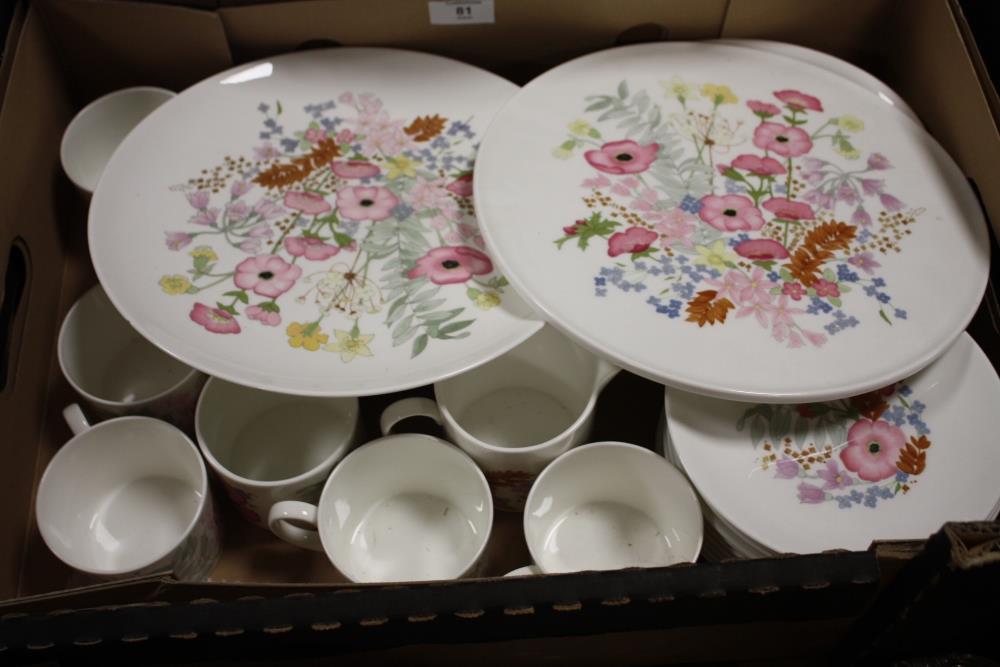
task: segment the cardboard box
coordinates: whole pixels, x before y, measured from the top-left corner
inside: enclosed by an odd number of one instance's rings
[[[826,51],[871,71],[895,88],[960,165],[981,196],[988,217],[1000,222],[1000,138],[997,133],[997,100],[956,3],[945,0],[658,0],[548,0],[498,0],[494,25],[431,26],[422,0],[319,0],[290,2],[37,0],[18,4],[0,70],[0,154],[5,157],[0,189],[0,275],[4,276],[0,322],[0,452],[0,495],[5,518],[0,523],[0,601],[0,660],[51,660],[59,657],[200,655],[202,659],[252,655],[261,659],[347,652],[364,664],[422,659],[429,647],[438,665],[475,660],[503,664],[534,650],[558,651],[562,661],[588,665],[624,662],[653,663],[757,659],[769,665],[824,653],[841,644],[858,618],[917,553],[927,562],[921,544],[883,545],[868,552],[825,554],[749,562],[508,580],[491,579],[401,586],[346,586],[323,556],[285,545],[226,511],[225,553],[210,583],[186,584],[164,577],[96,585],[60,564],[43,545],[33,519],[34,489],[49,459],[69,435],[59,413],[75,397],[60,375],[54,352],[58,325],[71,304],[94,282],[85,236],[86,206],[59,169],[58,148],[63,129],[77,109],[101,94],[129,85],[150,84],[179,90],[232,65],[301,48],[342,45],[392,46],[432,52],[480,65],[520,83],[571,57],[629,42],[734,37],[782,40]],[[662,403],[660,386],[624,373],[609,386],[599,408],[596,434],[651,445]],[[494,576],[528,563],[518,516],[498,516],[489,557]],[[989,317],[993,289],[972,330],[996,364],[1000,337]],[[990,525],[944,535],[950,559],[974,535],[992,534]],[[380,408],[399,396],[364,398],[363,416],[370,434]],[[896,605],[868,625],[890,624]],[[623,433],[617,414],[637,415]]]

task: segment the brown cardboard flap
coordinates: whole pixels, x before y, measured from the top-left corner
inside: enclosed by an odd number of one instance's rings
[[[221,21],[215,13],[157,4],[114,2],[99,0],[41,0],[35,4],[41,9],[73,91],[78,100],[85,101],[117,89],[137,85],[155,85],[178,91],[200,80],[231,66],[232,60]]]
[[[331,40],[344,45],[389,46],[434,52],[505,72],[513,66],[531,63],[535,68],[551,65],[580,54],[613,46],[617,38],[633,27],[653,24],[662,28],[647,33],[675,40],[712,38],[717,36],[727,4],[726,0],[662,0],[656,3],[645,0],[618,0],[614,2],[580,2],[576,0],[502,0],[496,3],[496,24],[450,26],[430,25],[427,3],[410,0],[343,0],[331,1],[288,2],[220,9],[221,15],[237,62],[283,53],[315,40]]]
[[[24,554],[26,527],[30,523],[38,445],[46,408],[49,374],[59,318],[55,304],[59,304],[66,240],[61,233],[61,220],[74,220],[70,186],[59,172],[58,151],[61,131],[73,113],[55,60],[49,48],[36,12],[29,12],[17,37],[18,44],[10,65],[7,93],[0,115],[0,152],[5,158],[4,178],[0,179],[0,263],[6,264],[13,243],[23,246],[27,262],[27,292],[21,295],[19,323],[23,328],[19,348],[10,352],[19,358],[0,396],[0,442],[3,458],[0,475],[5,517],[0,527],[0,597],[16,596],[18,576]]]

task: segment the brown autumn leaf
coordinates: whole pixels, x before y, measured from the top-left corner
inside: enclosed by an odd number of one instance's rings
[[[268,188],[274,188],[283,187],[305,179],[316,169],[327,164],[340,154],[339,147],[333,139],[323,139],[308,154],[294,158],[289,163],[277,164],[258,174],[252,181]]]
[[[700,292],[688,302],[686,309],[688,313],[687,321],[698,323],[700,328],[706,324],[724,323],[729,310],[733,308],[734,304],[726,298],[716,299],[717,294],[716,290],[705,290]]]
[[[823,251],[832,252],[838,250],[848,250],[856,234],[856,227],[843,222],[825,222],[808,232],[804,238],[803,245],[815,251]]]
[[[429,116],[421,116],[414,119],[410,125],[404,128],[404,132],[412,137],[417,142],[426,142],[433,138],[442,132],[446,123],[446,119],[436,114]]]
[[[905,473],[913,475],[918,475],[922,473],[926,466],[926,451],[919,449],[911,443],[908,443],[900,452],[899,458],[897,462],[897,468]]]
[[[817,250],[808,245],[803,245],[794,252],[789,263],[784,265],[794,277],[807,287],[812,287],[821,276],[821,270],[824,263],[834,256],[831,252],[823,250]]]
[[[926,450],[931,446],[931,442],[929,441],[925,435],[920,435],[919,437],[911,436],[910,441],[915,447],[921,450]]]

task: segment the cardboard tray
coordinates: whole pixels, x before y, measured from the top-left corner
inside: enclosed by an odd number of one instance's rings
[[[643,570],[389,586],[345,584],[323,556],[289,547],[234,516],[220,497],[226,527],[224,555],[209,584],[185,584],[164,576],[111,584],[90,583],[58,562],[43,545],[32,516],[35,486],[50,457],[69,436],[59,411],[75,397],[60,375],[54,352],[58,325],[71,304],[95,281],[86,250],[86,206],[59,169],[58,148],[63,129],[76,110],[102,93],[144,83],[179,90],[231,65],[300,48],[343,45],[395,46],[438,53],[484,67],[520,83],[569,58],[611,46],[640,41],[735,37],[783,40],[825,51],[866,68],[900,92],[965,171],[994,224],[1000,220],[1000,143],[996,122],[1000,107],[957,3],[946,0],[659,0],[548,0],[498,0],[494,25],[431,26],[423,0],[321,0],[294,2],[39,0],[17,5],[0,69],[0,154],[5,158],[0,188],[0,498],[0,663],[68,659],[146,661],[226,659],[245,655],[269,661],[339,653],[346,664],[411,662],[504,664],[539,650],[552,662],[581,664],[752,661],[787,665],[820,655],[869,660],[961,647],[986,650],[984,620],[969,599],[996,606],[1000,534],[996,523],[950,525],[927,542],[874,544],[872,550]],[[606,390],[599,405],[595,436],[652,445],[661,406],[661,387],[623,372]],[[489,573],[496,576],[529,562],[518,516],[498,514],[489,555]],[[997,365],[1000,354],[993,283],[970,330]],[[362,417],[370,435],[380,408],[401,395],[431,394],[427,389],[363,400]]]

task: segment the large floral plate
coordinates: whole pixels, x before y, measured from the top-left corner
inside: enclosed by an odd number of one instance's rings
[[[915,373],[941,354],[970,320],[985,288],[989,258],[985,224],[977,202],[960,171],[928,134],[871,90],[826,69],[778,54],[729,45],[672,43],[634,46],[590,55],[554,69],[523,88],[498,115],[484,139],[476,171],[475,196],[486,242],[504,274],[547,320],[588,347],[636,373],[690,391],[732,399],[795,403],[862,393]]]
[[[208,373],[250,386],[303,395],[363,395],[403,389],[456,374],[501,354],[542,326],[508,285],[487,252],[476,222],[471,196],[473,164],[480,136],[496,111],[517,89],[513,84],[476,68],[435,56],[394,50],[345,48],[288,55],[230,70],[191,87],[153,113],[127,138],[111,160],[93,198],[90,214],[90,245],[96,271],[111,300],[140,332],[172,355]]]
[[[679,463],[721,522],[764,551],[807,553],[836,548],[865,549],[874,539],[923,539],[947,521],[995,519],[1000,495],[994,476],[1000,468],[1000,448],[996,447],[996,434],[1000,432],[1000,381],[986,356],[966,333],[939,359],[919,374],[869,393],[835,401],[792,405],[752,404],[720,400],[672,390],[665,404],[670,445]]]

